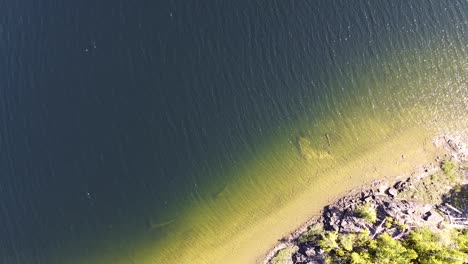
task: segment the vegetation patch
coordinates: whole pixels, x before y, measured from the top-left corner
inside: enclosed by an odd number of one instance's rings
[[[423,264],[436,263],[451,263],[455,264],[468,263],[468,232],[454,230],[450,231],[448,236],[443,236],[428,229],[424,228],[412,230],[406,239],[399,240],[394,238],[387,233],[385,233],[376,238],[371,238],[368,231],[364,231],[356,234],[339,234],[335,232],[325,232],[318,244],[327,254],[326,263],[345,263],[360,264],[383,263],[418,263]]]
[[[285,248],[280,250],[273,259],[270,260],[270,264],[281,264],[290,263],[291,261],[291,257],[294,252],[296,252],[296,246],[294,245],[289,245],[289,246]]]
[[[434,204],[438,204],[442,202],[443,195],[461,180],[461,175],[458,164],[452,160],[442,160],[440,166],[441,170],[434,173],[428,177],[425,177],[416,182],[412,183],[412,188],[404,189],[399,195],[400,198],[410,200],[417,200],[423,202]]]
[[[452,181],[453,181],[457,180],[460,176],[460,174],[458,172],[458,165],[452,160],[443,160],[441,164],[441,168],[445,175]]]
[[[305,243],[316,240],[316,239],[320,237],[320,236],[323,231],[323,225],[319,224],[315,224],[315,225],[310,226],[306,232],[301,235],[298,239],[298,242],[301,243]]]
[[[377,213],[375,209],[373,208],[372,207],[370,203],[365,203],[364,205],[360,206],[355,209],[355,213],[359,215],[360,217],[364,219],[368,222],[371,223],[375,223],[377,220]]]

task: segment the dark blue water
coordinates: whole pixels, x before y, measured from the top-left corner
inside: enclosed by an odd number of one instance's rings
[[[68,252],[72,247],[77,256],[90,254],[103,244],[112,247],[107,239],[116,237],[129,243],[145,229],[148,221],[157,223],[174,219],[188,206],[194,195],[209,196],[224,187],[229,178],[221,172],[256,156],[256,148],[284,128],[292,127],[306,112],[312,120],[330,110],[320,103],[336,96],[336,101],[343,101],[354,92],[349,88],[340,95],[330,93],[329,86],[341,72],[337,65],[362,65],[391,53],[408,49],[429,48],[441,41],[449,39],[457,44],[466,43],[468,5],[466,1],[212,1],[65,1],[44,0],[40,1],[0,1],[0,186],[0,258],[5,263],[44,263],[59,252]]]

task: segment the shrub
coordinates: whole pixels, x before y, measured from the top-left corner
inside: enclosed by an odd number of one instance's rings
[[[340,247],[349,252],[351,252],[353,249],[356,238],[356,235],[354,234],[347,234],[349,235],[344,235],[340,237],[339,243]]]
[[[311,226],[310,226],[308,231],[303,234],[298,238],[298,242],[301,243],[307,243],[305,242],[313,241],[318,238],[323,231],[323,226],[318,224],[315,225]]]
[[[466,230],[457,235],[456,240],[457,245],[459,250],[463,252],[468,254],[468,230]]]
[[[355,211],[360,217],[371,223],[375,223],[377,220],[377,213],[375,209],[371,207],[371,203],[367,203],[362,206],[356,208]]]
[[[292,254],[294,254],[296,250],[293,244],[279,251],[278,252],[276,256],[269,262],[272,264],[279,264],[286,263],[291,260],[292,260]]]
[[[338,237],[338,233],[336,232],[324,232],[326,233],[322,234],[322,238],[319,240],[318,244],[325,252],[329,253],[336,249],[339,249],[338,243],[337,241]]]
[[[402,231],[408,229],[408,225],[402,223],[398,221],[394,221],[393,224],[397,226],[401,232]]]
[[[385,227],[389,229],[390,228],[393,226],[394,219],[391,217],[386,217]]]
[[[458,175],[458,171],[457,173],[458,168],[457,164],[454,161],[450,160],[443,160],[441,166],[442,170],[447,177],[451,180],[456,180],[456,179]]]
[[[360,254],[356,252],[354,252],[351,254],[351,258],[350,263],[353,264],[370,264],[372,263],[370,257],[368,253],[366,252]]]

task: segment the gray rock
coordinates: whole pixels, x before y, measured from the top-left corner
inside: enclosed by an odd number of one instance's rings
[[[338,231],[339,229],[339,228],[338,224],[334,223],[331,223],[330,227],[332,231]]]
[[[423,208],[423,211],[427,212],[433,209],[433,205],[431,204],[425,204]]]
[[[398,191],[394,188],[389,188],[387,191],[388,194],[393,198],[394,198],[398,195]]]
[[[454,140],[450,139],[447,142],[447,143],[452,150],[456,152],[460,151],[461,148]]]
[[[293,259],[295,262],[296,263],[302,263],[307,261],[307,257],[299,253],[296,253],[293,258]]]
[[[311,257],[315,256],[316,254],[316,252],[314,248],[312,247],[310,248],[308,248],[305,252],[306,256]]]
[[[325,258],[322,254],[321,256],[318,256],[314,257],[307,262],[307,264],[324,264],[325,262]]]
[[[385,192],[388,188],[388,185],[387,184],[383,184],[378,187],[378,192],[382,194],[385,194]]]
[[[468,181],[468,169],[465,169],[461,170],[461,171],[464,181]]]
[[[409,178],[404,181],[398,181],[398,182],[394,184],[394,188],[398,190],[398,191],[402,191],[406,189],[407,189],[410,184],[409,182]]]
[[[437,224],[444,221],[444,218],[438,213],[434,210],[430,210],[432,211],[428,211],[423,218],[426,222]]]
[[[365,228],[367,223],[364,219],[358,218],[353,217],[353,218],[347,220],[342,222],[340,230],[340,232],[345,233],[357,233],[361,231]]]

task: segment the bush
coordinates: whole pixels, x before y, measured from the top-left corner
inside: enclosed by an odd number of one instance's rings
[[[349,252],[350,252],[353,250],[355,241],[356,239],[356,235],[354,234],[348,234],[350,235],[342,236],[340,239],[339,243],[340,247]]]
[[[279,251],[278,252],[276,256],[269,262],[272,264],[279,264],[286,263],[291,260],[292,260],[292,256],[295,252],[296,250],[293,244]]]
[[[371,223],[375,223],[377,220],[377,213],[375,209],[371,207],[371,203],[367,203],[362,206],[356,208],[355,211],[360,217]]]
[[[459,233],[456,237],[456,243],[458,247],[458,249],[464,253],[468,254],[468,231],[466,230],[464,231]]]
[[[301,243],[305,243],[307,242],[316,240],[320,235],[323,231],[323,226],[318,224],[312,226],[310,226],[308,231],[303,234],[298,238],[298,242]]]
[[[393,225],[394,219],[391,217],[386,217],[385,227],[388,229],[392,227]]]
[[[402,223],[398,221],[394,221],[394,223],[393,224],[398,227],[400,231],[404,231],[404,230],[408,229],[408,225]]]
[[[354,252],[351,254],[351,258],[350,263],[353,264],[370,264],[372,263],[370,257],[370,255],[366,252],[360,254],[356,252]]]
[[[338,243],[337,241],[338,237],[338,233],[336,232],[326,232],[321,236],[323,237],[319,240],[318,244],[325,252],[330,253],[334,250],[339,249]]]
[[[450,160],[443,160],[441,166],[442,170],[447,177],[451,180],[456,180],[456,179],[458,175],[458,171],[457,173],[458,168],[457,164],[454,161]]]

